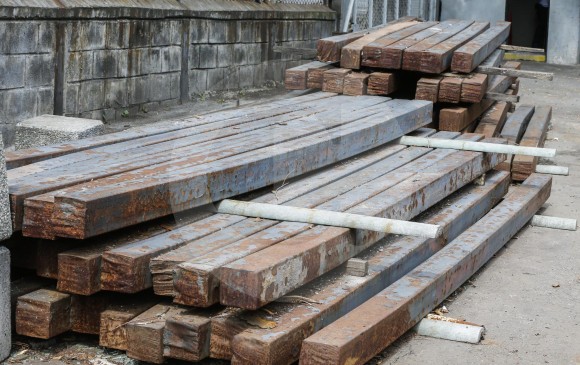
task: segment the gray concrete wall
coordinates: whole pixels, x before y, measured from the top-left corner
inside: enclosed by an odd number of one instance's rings
[[[506,0],[441,0],[441,20],[456,19],[487,21],[494,23],[505,20]]]
[[[547,58],[548,63],[567,65],[572,65],[580,63],[580,2],[577,0],[551,0],[550,6]]]
[[[209,91],[234,90],[261,86],[269,80],[282,81],[285,68],[301,64],[300,60],[271,51],[274,45],[313,48],[317,39],[331,35],[334,28],[335,13],[321,5],[258,4],[250,1],[198,0],[110,0],[104,5],[98,0],[44,0],[31,3],[23,0],[5,0],[0,10],[0,44],[0,125],[6,145],[12,145],[15,123],[40,114],[61,114],[108,121],[119,119],[124,114],[150,110],[183,102]]]

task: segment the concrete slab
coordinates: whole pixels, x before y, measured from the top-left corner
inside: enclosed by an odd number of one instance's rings
[[[11,311],[10,304],[10,252],[4,247],[0,246],[0,363],[9,356],[11,348],[11,332],[10,315]]]
[[[98,120],[85,119],[52,115],[42,115],[37,117],[26,120],[17,124],[16,128],[15,145],[15,149],[24,149],[76,140],[101,134],[104,130],[104,124]]]

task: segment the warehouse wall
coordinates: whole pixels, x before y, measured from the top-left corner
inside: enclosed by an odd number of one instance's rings
[[[0,120],[5,142],[10,144],[16,122],[41,114],[52,113],[112,121],[124,115],[187,101],[207,91],[233,90],[261,86],[269,80],[282,81],[284,70],[303,62],[272,51],[274,45],[313,48],[317,39],[330,35],[334,27],[334,12],[320,5],[259,4],[247,1],[193,0],[110,0],[105,8],[98,0],[36,0],[33,8],[28,1],[12,0],[0,9],[0,79]]]

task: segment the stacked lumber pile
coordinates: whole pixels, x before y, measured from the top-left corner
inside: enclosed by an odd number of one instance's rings
[[[70,331],[98,336],[100,346],[125,351],[130,358],[159,364],[169,359],[196,361],[211,358],[242,364],[322,364],[365,363],[423,317],[469,277],[526,224],[550,195],[551,177],[533,173],[536,160],[523,160],[503,154],[408,146],[398,142],[405,135],[450,140],[543,146],[549,111],[537,108],[530,118],[520,106],[499,133],[481,134],[438,131],[424,127],[432,122],[432,103],[421,100],[400,100],[370,95],[354,97],[324,91],[296,97],[57,145],[6,153],[13,225],[17,233],[9,244],[17,274],[12,285],[15,331],[20,335],[48,339]],[[221,200],[235,196],[250,203],[263,203],[418,222],[438,226],[437,237],[390,234],[380,231],[267,219],[220,213]],[[379,71],[365,77],[343,78],[342,87],[349,94],[361,89],[389,89],[379,82],[390,78]],[[524,183],[510,187],[510,173],[500,168],[507,163],[518,167]],[[515,133],[516,119],[527,125]]]

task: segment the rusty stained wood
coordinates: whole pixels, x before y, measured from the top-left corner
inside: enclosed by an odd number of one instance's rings
[[[387,35],[419,23],[418,21],[410,21],[406,22],[402,22],[389,24],[383,28],[373,31],[361,38],[353,42],[342,48],[340,62],[340,66],[344,68],[355,69],[360,69],[361,65],[361,54],[364,46],[374,41]]]
[[[484,217],[441,250],[395,283],[391,285],[363,304],[325,328],[305,340],[301,349],[300,362],[306,365],[325,364],[363,364],[385,348],[414,325],[462,284],[482,266],[512,237],[523,227],[547,199],[550,195],[551,177],[533,174],[523,185],[512,187],[504,200]]]
[[[423,100],[430,101],[436,103],[438,99],[440,84],[443,78],[440,76],[434,76],[432,77],[423,77],[418,80],[416,90],[415,99],[419,100]]]
[[[50,339],[71,329],[70,319],[71,299],[70,295],[47,289],[39,289],[18,298],[16,308],[16,333],[30,337],[45,339]]]
[[[473,24],[473,21],[448,20],[440,22],[440,26],[445,24],[449,25],[439,33],[405,49],[403,54],[402,69],[410,71],[420,71],[421,65],[422,52],[426,51],[440,43],[454,36]]]
[[[328,165],[379,146],[431,122],[432,104],[422,101],[400,101],[391,102],[383,107],[380,114],[365,118],[356,112],[347,113],[341,105],[333,107],[335,112],[321,127],[335,126],[330,134],[325,130],[302,138],[251,151],[210,163],[191,166],[187,158],[178,163],[174,162],[125,173],[69,188],[56,194],[53,219],[57,236],[63,237],[86,238],[145,221],[194,208],[219,200],[261,188]],[[307,128],[317,129],[312,122]],[[358,99],[375,97],[365,96]]]
[[[438,44],[423,52],[422,53],[420,67],[420,71],[426,73],[438,74],[444,72],[450,68],[454,51],[489,28],[489,22],[476,22],[458,34]]]
[[[461,100],[462,84],[464,80],[461,78],[448,77],[444,77],[441,81],[439,85],[438,102],[455,103],[459,103]]]
[[[119,303],[110,305],[100,314],[99,342],[99,346],[125,351],[127,350],[127,337],[126,324],[139,315],[153,307],[156,304],[154,300],[143,300],[140,298],[130,303]]]
[[[109,305],[119,301],[118,296],[110,295],[112,293],[98,293],[90,296],[71,295],[71,309],[70,314],[71,330],[75,332],[94,335],[99,335],[100,331],[100,321],[101,313],[106,310]]]
[[[342,228],[318,226],[308,231],[223,267],[221,271],[220,302],[225,305],[249,309],[256,309],[280,297],[336,267],[376,242],[385,235],[378,232],[362,231],[354,231]],[[493,161],[486,161],[481,154],[459,154],[417,172],[413,163],[404,166],[405,172],[414,172],[402,182],[383,192],[348,210],[348,212],[398,219],[409,219],[434,204],[442,197],[463,186],[503,160],[505,156],[492,154]],[[450,151],[439,150],[431,153],[432,158]],[[473,138],[477,140],[478,136],[464,135],[460,138]]]
[[[551,120],[552,112],[552,107],[548,106],[537,106],[534,113],[519,144],[520,146],[537,147],[543,147],[545,142],[549,125]],[[512,174],[512,179],[516,181],[523,181],[529,177],[535,171],[538,161],[538,157],[517,155],[513,158],[511,170]]]
[[[322,67],[309,68],[307,74],[307,89],[322,89],[323,83],[323,75],[325,71],[335,68],[333,65],[327,64],[326,66]]]
[[[301,65],[291,68],[285,69],[285,78],[284,83],[286,90],[304,90],[308,88],[307,84],[308,78],[308,74],[311,69],[322,68],[326,68],[328,64],[321,62],[315,61]]]
[[[9,190],[13,215],[13,224],[15,231],[21,228],[24,214],[23,209],[24,199],[85,182],[147,167],[167,163],[176,163],[185,159],[199,163],[212,161],[302,136],[324,128],[318,123],[311,123],[318,117],[325,120],[325,116],[330,118],[335,112],[328,104],[321,101],[315,101],[311,108],[246,123],[236,128],[216,129],[210,126],[211,131],[194,131],[191,135],[150,146],[126,151],[123,156],[109,155],[90,160],[90,165],[85,162],[68,165],[9,181]],[[352,106],[354,110],[382,102],[378,100],[351,101],[341,96],[337,96],[346,107]]]
[[[36,274],[41,277],[45,278],[56,279],[58,278],[58,255],[63,252],[79,246],[78,241],[65,239],[56,241],[50,241],[42,239],[37,241],[36,260]]]
[[[483,114],[474,132],[483,135],[487,138],[497,137],[499,134],[507,118],[507,114],[509,109],[509,103],[501,102],[496,102]]]
[[[475,69],[497,48],[508,38],[510,30],[511,24],[510,22],[496,22],[492,27],[455,51],[453,55],[451,66],[451,71],[458,72],[469,73]],[[483,73],[480,69],[478,72]]]
[[[294,296],[306,298],[309,302],[298,303],[291,305],[275,302],[269,304],[261,311],[233,311],[218,318],[212,318],[213,327],[219,330],[230,328],[223,336],[212,336],[212,340],[220,344],[222,349],[227,349],[225,341],[231,342],[234,360],[240,363],[273,364],[287,364],[297,361],[302,341],[307,337],[344,315],[411,270],[457,236],[490,210],[497,201],[506,193],[509,183],[509,174],[494,172],[489,175],[485,186],[468,185],[425,213],[419,221],[441,225],[446,233],[439,239],[429,239],[390,236],[375,247],[357,256],[369,263],[369,274],[363,278],[357,279],[350,278],[344,265],[289,294]],[[277,313],[273,320],[277,326],[272,329],[257,328],[244,323],[244,313],[266,316],[268,312]],[[227,351],[222,351],[221,358],[229,359]]]
[[[169,251],[189,242],[203,237],[219,230],[246,219],[245,217],[217,214],[200,221],[150,239],[139,240],[104,253],[102,259],[102,273],[101,277],[103,288],[107,290],[126,292],[133,292],[142,290],[152,286],[149,264],[151,258]],[[261,202],[282,203],[315,190],[320,187],[327,185],[368,166],[389,156],[394,152],[402,150],[402,146],[384,146],[376,151],[321,170],[308,177],[296,179],[275,190],[274,193],[255,198],[253,201]],[[426,130],[426,135],[432,134],[432,130]]]
[[[83,139],[50,146],[43,146],[22,150],[5,152],[8,170],[50,159],[55,160],[56,157],[91,149],[97,149],[115,144],[120,144],[126,142],[130,145],[134,145],[136,140],[172,132],[218,121],[241,117],[245,114],[276,109],[283,106],[292,106],[300,102],[331,96],[321,93],[317,95],[306,95],[272,102],[272,103],[253,106],[241,109],[228,110],[202,116],[196,116],[179,120],[172,120],[151,125],[132,128],[127,130]],[[55,162],[49,162],[48,166],[54,166]],[[118,147],[113,146],[112,152]],[[64,161],[60,159],[56,161]]]
[[[370,95],[387,95],[391,94],[397,90],[398,86],[398,77],[395,73],[379,72],[372,72],[369,77],[368,81],[367,92]]]
[[[27,276],[12,281],[10,284],[10,304],[12,309],[11,312],[11,327],[13,331],[15,330],[16,316],[16,310],[18,298],[25,295],[40,289],[45,288],[51,288],[52,282],[43,278],[40,278],[36,276]]]
[[[425,23],[420,23],[379,38],[363,47],[362,52],[362,61],[360,65],[370,67],[382,67],[384,60],[385,52],[385,48],[403,39],[437,24],[437,22],[423,22]]]
[[[471,77],[463,79],[461,90],[461,96],[460,98],[461,102],[470,103],[477,103],[482,101],[488,88],[488,76],[484,74],[479,74],[475,73]]]
[[[323,78],[322,91],[328,92],[339,93],[339,94],[343,93],[344,85],[344,80],[346,76],[350,74],[353,70],[342,68],[336,68],[325,71],[323,74]]]
[[[343,94],[346,95],[356,96],[359,95],[366,95],[367,91],[368,83],[370,75],[365,73],[352,73],[345,76],[344,81]]]
[[[175,295],[174,301],[181,304],[204,307],[219,303],[219,292],[222,267],[228,264],[290,238],[309,229],[311,225],[292,222],[282,222],[256,234],[235,242],[218,250],[214,250],[204,255],[198,255],[199,247],[206,245],[198,242],[184,246],[182,252],[175,252],[171,256],[182,260],[183,264],[176,268],[173,280]],[[380,178],[392,173],[402,166],[426,154],[430,149],[405,149],[366,168],[362,169],[320,189],[284,203],[290,205],[307,207],[321,205],[330,207],[334,210],[341,211],[345,210],[368,197],[375,195],[386,188]],[[443,133],[439,136],[455,137],[447,133]]]

